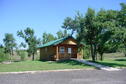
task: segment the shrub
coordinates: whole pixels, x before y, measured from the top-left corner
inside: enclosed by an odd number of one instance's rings
[[[3,55],[6,55],[2,52],[0,52],[0,62],[4,61],[5,60],[5,56]]]
[[[84,52],[83,57],[85,59],[89,59],[90,55],[90,47],[88,45],[85,45],[84,49],[83,47],[83,54]]]
[[[4,51],[5,50],[1,48],[0,51],[0,62],[9,60],[9,54],[5,54]]]
[[[28,53],[24,51],[20,51],[19,54],[20,58],[21,56],[21,61],[22,61],[26,60],[27,54]]]
[[[90,50],[86,49],[84,51],[84,57],[83,55],[84,59],[89,59],[90,55]]]

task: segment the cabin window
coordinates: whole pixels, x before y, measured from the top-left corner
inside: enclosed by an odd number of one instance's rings
[[[68,48],[68,53],[71,54],[72,53],[72,49],[70,48]]]
[[[64,47],[60,47],[59,52],[61,53],[65,53],[65,48]]]

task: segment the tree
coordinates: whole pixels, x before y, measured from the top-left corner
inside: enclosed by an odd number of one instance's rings
[[[66,17],[66,19],[64,20],[62,28],[66,29],[67,30],[71,30],[71,37],[73,35],[75,31],[77,31],[78,26],[79,28],[79,23],[77,18],[76,16],[73,20],[71,17]]]
[[[56,40],[56,36],[55,38],[52,34],[44,32],[42,36],[42,43],[44,44],[53,40]]]
[[[116,36],[116,41],[117,39],[119,43],[120,42],[121,47],[125,48],[124,49],[124,53],[126,57],[126,4],[124,3],[119,4],[121,5],[121,9],[118,13],[117,19],[118,23],[117,21],[118,28],[116,34],[115,38]]]
[[[101,62],[103,59],[103,53],[104,53],[111,48],[109,47],[112,47],[111,44],[116,44],[114,43],[109,43],[114,41],[111,40],[113,40],[114,32],[115,34],[116,23],[117,11],[109,10],[107,11],[103,9],[102,9],[97,13],[96,18],[96,19],[98,31],[97,33],[98,33],[96,41],[97,41],[97,51],[100,55]]]
[[[1,48],[0,46],[0,62],[4,61],[9,60],[9,56],[6,52],[6,55],[5,52],[4,48]]]
[[[97,32],[96,33],[97,29],[97,28],[95,24],[95,11],[93,9],[89,8],[88,9],[88,10],[85,16],[86,17],[84,17],[78,13],[77,14],[74,19],[73,19],[69,17],[67,17],[64,21],[62,28],[64,28],[68,30],[70,30],[68,29],[72,30],[71,36],[75,30],[76,32],[77,30],[78,35],[79,36],[77,36],[81,43],[81,41],[86,41],[86,45],[87,44],[91,46],[91,50],[92,60],[95,61],[96,49],[96,45],[95,41]]]
[[[21,43],[19,46],[21,49],[21,47],[26,48],[26,44],[22,42]]]
[[[3,48],[3,46],[4,45],[0,44],[0,48]]]
[[[17,32],[17,34],[18,36],[23,38],[27,44],[28,46],[28,51],[27,49],[28,55],[29,56],[33,55],[32,56],[32,60],[36,59],[35,58],[34,56],[37,50],[37,44],[38,46],[40,42],[38,38],[37,40],[37,38],[34,34],[34,30],[28,27],[29,28],[27,28],[23,31],[21,30]]]
[[[57,37],[58,39],[69,36],[69,33],[68,35],[67,30],[62,31],[60,30],[56,33],[57,35]]]
[[[96,51],[96,42],[97,28],[95,22],[95,17],[96,19],[95,15],[95,11],[93,9],[89,8],[88,8],[85,18],[85,25],[84,25],[87,32],[84,34],[86,35],[84,35],[87,42],[90,46],[91,48],[92,61],[95,61]]]
[[[68,30],[71,29],[69,30],[76,31],[77,33],[77,39],[79,43],[84,43],[86,45],[90,45],[90,49],[93,62],[94,61],[97,59],[97,53],[98,51],[101,56],[101,60],[103,54],[107,48],[106,43],[108,46],[107,42],[111,39],[110,38],[114,33],[116,26],[116,21],[117,11],[110,10],[106,11],[107,10],[102,9],[97,13],[94,12],[96,11],[90,8],[89,7],[85,16],[84,16],[79,13],[78,12],[74,19],[70,18],[70,17],[65,19],[62,27]]]
[[[109,31],[104,32],[106,33],[100,34],[99,40],[97,46],[97,51],[100,55],[100,59],[102,62],[103,58],[103,54],[108,50],[110,46],[109,45],[109,40],[111,36],[111,32]]]
[[[13,55],[14,46],[15,48],[16,46],[15,37],[14,39],[13,34],[7,33],[6,32],[5,37],[3,40],[5,48],[5,53],[10,53],[8,54]]]

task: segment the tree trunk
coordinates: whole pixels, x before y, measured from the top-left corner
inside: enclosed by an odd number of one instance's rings
[[[96,48],[96,44],[94,44],[94,52],[95,60],[97,60],[97,53]]]
[[[126,46],[125,44],[124,55],[126,58]]]
[[[11,62],[11,53],[9,53],[9,59]]]
[[[96,57],[96,62],[98,60],[97,53],[96,51],[95,59]]]
[[[28,57],[31,57],[31,55],[28,51]]]
[[[103,61],[103,54],[100,54],[100,60]]]
[[[12,48],[12,57],[14,54],[14,50]]]
[[[34,54],[33,52],[32,60],[34,61]]]
[[[95,62],[95,58],[93,45],[91,44],[90,43],[91,48],[91,52],[92,60],[93,61]]]

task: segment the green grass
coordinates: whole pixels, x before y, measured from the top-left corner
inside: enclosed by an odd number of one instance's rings
[[[96,63],[98,63],[109,66],[114,67],[121,67],[119,68],[124,67],[126,67],[126,59],[112,59],[110,60],[99,61]]]
[[[123,53],[111,53],[107,54],[104,54],[104,60],[103,61],[99,61],[98,59],[97,63],[109,66],[114,67],[118,67],[122,68],[125,67],[126,69],[126,57],[124,57]],[[90,59],[89,58],[89,60],[90,60]]]
[[[40,61],[28,61],[16,62],[9,64],[0,64],[0,72],[14,72],[23,71],[27,71],[42,70],[50,70],[65,69],[81,69],[90,68],[94,68],[94,67],[83,64],[75,61],[69,60],[65,60],[67,61],[54,62],[44,61],[46,62]]]
[[[61,61],[57,62],[53,61],[55,62],[43,61],[26,61],[16,62],[9,64],[0,64],[0,72],[14,72],[25,71],[29,71],[44,70],[51,70],[66,69],[83,69],[90,68],[94,68],[94,67],[83,64],[75,61],[69,60],[64,60],[66,61]],[[112,53],[110,54],[104,54],[104,61],[98,61],[98,63],[109,66],[116,67],[125,67],[126,69],[126,57],[122,56],[124,55],[120,53]],[[89,58],[88,60],[90,60]]]

